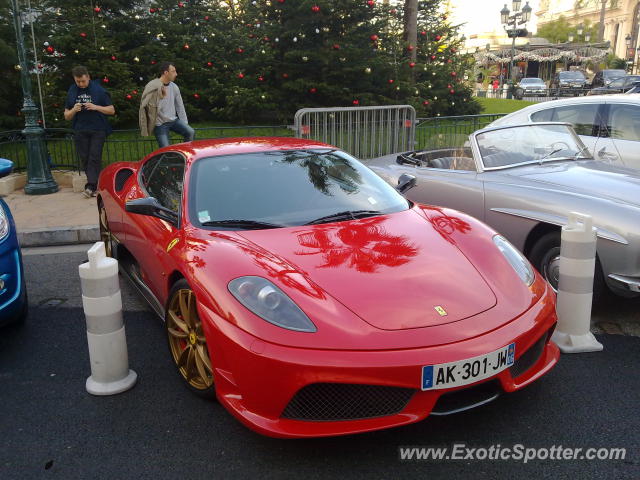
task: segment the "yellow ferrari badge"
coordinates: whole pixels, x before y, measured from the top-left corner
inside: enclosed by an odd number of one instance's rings
[[[179,238],[174,238],[168,245],[166,249],[167,254],[179,241]]]
[[[447,316],[447,312],[446,311],[443,307],[439,306],[435,306],[434,308],[439,315],[442,316]]]

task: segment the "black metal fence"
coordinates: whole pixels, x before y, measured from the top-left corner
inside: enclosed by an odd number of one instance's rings
[[[468,140],[468,136],[474,131],[485,127],[495,120],[506,114],[482,114],[478,115],[440,117],[421,118],[417,119],[418,123],[416,127],[415,146],[415,150],[450,147],[461,147]]]
[[[504,114],[486,114],[480,115],[422,118],[416,121],[414,149],[462,146],[472,132],[486,126]],[[105,144],[103,154],[103,165],[121,161],[137,161],[156,149],[157,143],[154,137],[140,137],[138,130],[116,130],[108,138]],[[69,129],[45,129],[45,137],[49,162],[52,169],[64,169],[79,170],[80,166],[73,144],[73,131]],[[285,125],[267,126],[215,127],[196,128],[196,139],[268,136],[291,137],[295,134],[294,130]],[[14,171],[26,170],[27,162],[26,145],[24,136],[20,130],[0,132],[0,157],[14,161]],[[172,144],[182,140],[179,136],[171,136]]]
[[[137,161],[158,148],[157,143],[154,137],[141,137],[138,130],[114,130],[105,143],[102,160],[104,165],[122,161]],[[45,138],[49,163],[52,169],[80,169],[79,162],[73,144],[73,131],[69,129],[45,129]],[[213,127],[196,128],[196,139],[204,139],[238,137],[273,136],[293,136],[294,132],[285,125],[269,126]],[[0,158],[6,158],[14,161],[14,171],[20,171],[26,169],[27,162],[26,145],[24,136],[20,130],[0,132]],[[181,141],[181,137],[172,135],[171,140],[173,144]]]

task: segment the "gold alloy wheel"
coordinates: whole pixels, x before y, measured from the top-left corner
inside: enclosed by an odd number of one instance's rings
[[[104,242],[105,246],[105,252],[108,257],[112,257],[112,237],[111,233],[109,229],[107,216],[105,207],[101,204],[99,208],[99,221],[100,239]]]
[[[206,340],[202,328],[202,324],[197,314],[196,299],[191,289],[180,289],[175,292],[170,301],[167,313],[167,328],[170,350],[174,361],[184,379],[196,390],[207,390],[213,386],[212,368],[207,348]]]

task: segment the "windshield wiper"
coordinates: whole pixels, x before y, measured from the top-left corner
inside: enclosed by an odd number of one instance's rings
[[[201,225],[204,226],[212,226],[229,227],[231,228],[238,227],[242,229],[254,229],[252,230],[271,228],[283,228],[284,225],[275,224],[266,222],[250,220],[240,219],[228,219],[226,220],[218,220],[202,222]]]
[[[557,153],[564,149],[562,148],[558,148],[556,149],[555,149],[550,152],[542,157],[538,159],[539,163],[542,164],[542,161]]]
[[[306,223],[305,225],[309,225],[334,222],[332,221],[351,220],[373,216],[379,215],[383,213],[375,210],[354,210],[352,211],[345,211],[321,217]]]

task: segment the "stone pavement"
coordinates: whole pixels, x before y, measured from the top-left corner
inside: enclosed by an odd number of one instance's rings
[[[87,199],[79,192],[74,192],[74,188],[61,186],[60,190],[56,193],[44,195],[26,195],[23,189],[18,189],[3,197],[9,206],[13,215],[18,233],[19,242],[22,247],[31,247],[83,243],[89,243],[99,240],[98,215],[96,198]]]

